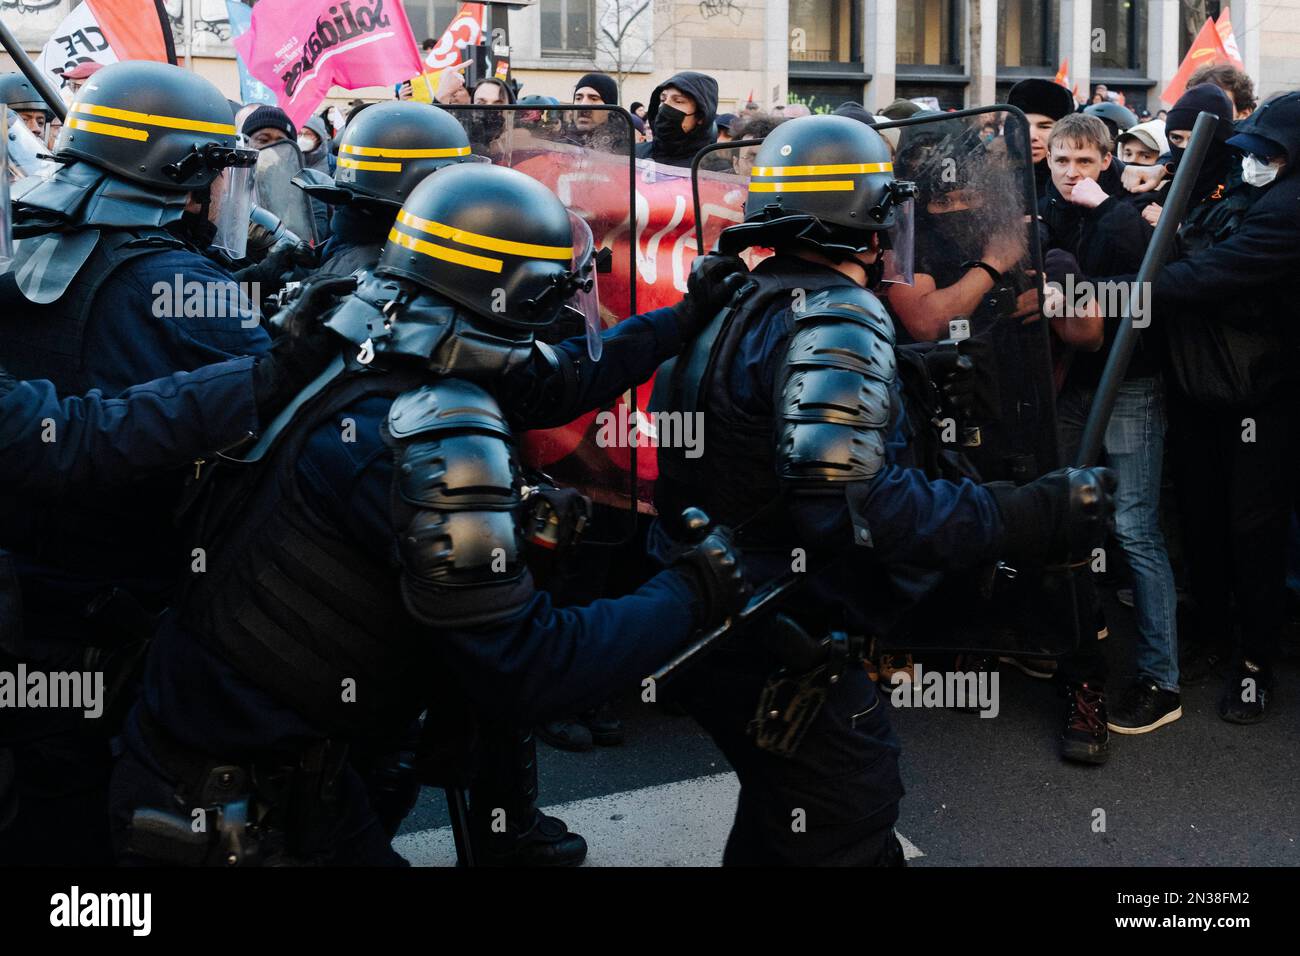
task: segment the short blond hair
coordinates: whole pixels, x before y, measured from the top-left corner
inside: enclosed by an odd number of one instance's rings
[[[1075,148],[1095,147],[1103,158],[1111,152],[1111,137],[1108,128],[1097,116],[1081,113],[1071,113],[1056,122],[1049,135],[1047,143],[1049,151],[1060,145]]]

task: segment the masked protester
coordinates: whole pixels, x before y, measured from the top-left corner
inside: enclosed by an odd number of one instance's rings
[[[405,201],[374,274],[326,320],[348,359],[369,342],[370,362],[337,362],[332,378],[277,432],[259,466],[215,476],[205,509],[214,558],[207,574],[198,576],[152,648],[142,700],[128,724],[125,754],[115,770],[114,831],[124,862],[226,866],[297,863],[400,865],[346,752],[354,744],[399,733],[427,708],[426,737],[445,739],[441,715],[453,700],[519,727],[547,715],[580,710],[637,681],[685,645],[696,628],[714,626],[742,605],[748,596],[738,556],[724,528],[707,529],[676,563],[628,596],[586,607],[556,608],[536,586],[524,559],[521,475],[512,435],[540,415],[573,413],[571,404],[531,393],[522,401],[505,393],[512,375],[540,351],[534,338],[591,278],[591,247],[575,255],[574,219],[546,187],[516,171],[480,164],[457,164],[428,176]],[[499,818],[527,840],[551,825],[524,795],[501,807],[470,805],[471,817]],[[220,806],[228,824],[195,841],[190,826],[194,810]],[[355,442],[339,442],[339,420],[355,421]],[[355,699],[339,694],[340,681],[356,684]]]
[[[678,518],[680,503],[697,497],[727,524],[743,525],[747,568],[758,585],[790,573],[792,553],[807,556],[807,576],[797,596],[779,605],[780,617],[765,618],[676,679],[673,694],[714,738],[739,775],[741,792],[723,863],[735,865],[902,865],[902,851],[892,830],[903,790],[897,767],[899,744],[858,652],[821,653],[843,634],[884,634],[898,621],[919,569],[958,569],[1001,556],[1031,565],[1071,550],[1068,541],[1101,540],[1107,515],[1108,478],[1090,472],[1054,473],[1020,487],[934,480],[898,462],[907,453],[909,420],[899,391],[892,321],[875,292],[883,274],[882,252],[911,188],[894,178],[888,145],[867,125],[842,116],[811,116],[783,122],[768,134],[756,157],[743,222],[722,232],[718,246],[723,255],[755,246],[773,248],[711,330],[701,335],[660,385],[663,410],[702,420],[704,454],[691,459],[682,449],[661,448],[655,492],[659,518],[649,533],[652,554],[668,561],[692,540],[690,524]],[[817,807],[819,825],[792,832],[791,817],[808,805]],[[812,701],[812,690],[824,693],[820,707],[781,709],[789,694]],[[1079,510],[1078,490],[1086,485],[1101,510],[1091,517]]]
[[[636,156],[671,166],[688,167],[696,152],[716,139],[715,119],[718,101],[718,86],[714,78],[701,73],[687,71],[676,74],[653,91],[646,118],[653,132],[653,140],[637,147]]]
[[[1151,288],[1152,325],[1166,338],[1171,454],[1195,613],[1190,616],[1194,671],[1201,676],[1216,658],[1232,662],[1219,701],[1219,716],[1233,723],[1257,723],[1271,708],[1285,605],[1285,544],[1295,476],[1289,432],[1295,427],[1294,396],[1298,359],[1293,307],[1295,277],[1300,267],[1300,229],[1294,213],[1300,201],[1300,178],[1295,171],[1300,155],[1300,93],[1287,93],[1270,100],[1234,130],[1232,102],[1219,87],[1207,84],[1189,89],[1169,112],[1167,125],[1172,163],[1181,162],[1197,113],[1207,110],[1218,117],[1214,138],[1179,236],[1179,255],[1159,272]],[[1232,641],[1234,620],[1240,624],[1239,641]]]
[[[329,150],[329,139],[324,118],[318,115],[310,118],[298,132],[298,144],[303,156],[304,168],[315,170],[326,175],[332,175],[335,168],[335,161]],[[316,235],[319,241],[324,242],[329,236],[330,207],[325,203],[314,199],[312,204],[316,227]]]

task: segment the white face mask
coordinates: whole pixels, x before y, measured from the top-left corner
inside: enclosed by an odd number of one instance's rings
[[[1255,187],[1263,187],[1273,182],[1277,177],[1281,168],[1281,162],[1267,163],[1252,154],[1246,154],[1242,161],[1242,177],[1244,182]]]

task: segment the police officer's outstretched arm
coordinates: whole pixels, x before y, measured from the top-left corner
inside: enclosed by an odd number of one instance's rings
[[[49,497],[128,483],[150,472],[177,466],[238,443],[259,429],[253,357],[213,364],[193,372],[183,372],[132,388],[115,398],[106,398],[97,389],[78,397],[60,398],[49,381],[16,381],[0,368],[0,485],[10,492],[27,492]]]
[[[510,373],[504,394],[510,418],[516,429],[559,427],[586,412],[606,406],[627,390],[648,381],[662,363],[675,356],[722,310],[745,280],[748,269],[739,257],[713,254],[698,257],[692,265],[687,294],[677,304],[634,316],[602,330],[602,357],[597,361],[590,360],[586,336],[575,336],[551,346],[538,342],[532,362]]]
[[[743,605],[748,591],[729,532],[719,527],[702,532],[671,566],[630,595],[581,607],[556,608],[547,594],[537,589],[523,560],[517,516],[520,501],[510,433],[499,405],[485,390],[465,381],[445,380],[399,397],[389,412],[384,438],[394,450],[393,527],[399,542],[402,596],[408,613],[431,630],[471,695],[498,709],[509,705],[515,717],[530,720],[592,706],[651,673],[684,645],[698,628],[714,626]]]

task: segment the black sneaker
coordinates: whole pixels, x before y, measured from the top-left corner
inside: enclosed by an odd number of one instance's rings
[[[1066,725],[1060,740],[1060,753],[1063,758],[1070,761],[1097,765],[1105,763],[1109,755],[1109,737],[1104,690],[1086,682],[1079,684],[1066,685],[1068,704]]]
[[[1182,712],[1179,694],[1162,689],[1152,680],[1142,677],[1122,694],[1115,706],[1110,712],[1107,723],[1109,729],[1118,733],[1133,735],[1147,733],[1181,718]]]
[[[1240,724],[1255,724],[1264,721],[1270,701],[1272,689],[1272,675],[1270,669],[1243,658],[1239,658],[1225,684],[1219,702],[1219,714],[1224,721]]]

